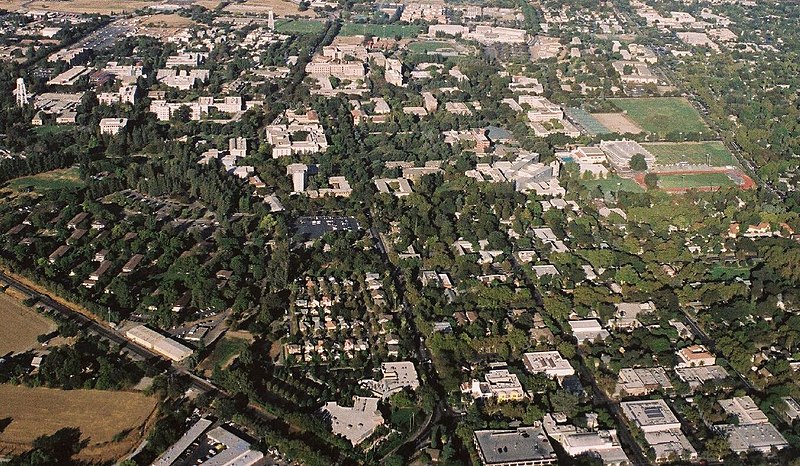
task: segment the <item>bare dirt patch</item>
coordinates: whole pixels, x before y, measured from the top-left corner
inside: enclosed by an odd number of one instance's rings
[[[592,113],[591,116],[598,120],[601,124],[614,133],[624,134],[628,133],[635,134],[640,134],[643,130],[624,114],[620,113]]]
[[[0,419],[12,419],[0,434],[0,455],[21,453],[30,449],[32,441],[43,435],[50,435],[65,427],[73,427],[81,430],[81,439],[87,441],[87,446],[76,455],[76,459],[86,463],[107,463],[120,458],[134,449],[142,438],[154,419],[157,407],[157,399],[137,393],[114,391],[88,390],[64,390],[7,385],[0,385]]]
[[[312,10],[300,11],[298,5],[286,0],[247,0],[243,3],[230,4],[223,9],[230,13],[253,14],[267,14],[271,9],[275,16],[283,17],[288,16],[316,17],[316,13]]]
[[[24,305],[17,299],[4,293],[0,293],[0,332],[0,356],[13,352],[24,352],[38,346],[37,336],[55,331],[56,324],[34,310]]]

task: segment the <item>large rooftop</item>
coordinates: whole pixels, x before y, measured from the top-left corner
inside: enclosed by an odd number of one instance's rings
[[[556,456],[549,440],[540,426],[519,427],[515,430],[483,430],[475,432],[475,440],[484,465],[521,463],[539,461],[535,464],[555,464]]]

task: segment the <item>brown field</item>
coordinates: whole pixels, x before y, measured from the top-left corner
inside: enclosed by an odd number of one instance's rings
[[[196,23],[190,19],[176,14],[158,14],[149,16],[142,17],[142,23],[144,26],[151,27],[178,28],[186,28],[195,25]]]
[[[266,14],[271,8],[276,16],[280,17],[289,16],[294,16],[315,17],[316,13],[311,9],[304,11],[300,11],[298,5],[286,0],[247,0],[243,3],[231,4],[225,7],[225,11],[246,14]]]
[[[17,299],[4,293],[0,293],[0,319],[3,323],[0,327],[0,356],[13,352],[24,352],[38,346],[37,336],[54,331],[56,327],[54,323],[34,310],[24,305]]]
[[[33,0],[31,1],[0,1],[0,8],[7,4],[15,5],[17,9],[21,8],[37,10],[41,10],[58,11],[72,13],[89,13],[106,14],[127,12],[131,12],[137,9],[149,6],[155,3],[149,0],[116,0],[112,2],[97,0],[62,0],[58,1],[50,0]]]
[[[610,131],[621,134],[629,133],[634,134],[638,134],[642,132],[642,129],[638,126],[629,118],[625,115],[621,113],[592,113],[591,115]]]
[[[121,458],[136,447],[155,418],[157,399],[137,393],[93,390],[64,390],[7,385],[0,385],[0,419],[11,419],[10,423],[0,434],[0,455],[18,454],[29,449],[32,441],[43,435],[49,435],[64,427],[80,428],[82,440],[87,440],[87,446],[76,455],[76,459],[89,463],[104,463]],[[118,441],[112,440],[119,434],[122,438]]]

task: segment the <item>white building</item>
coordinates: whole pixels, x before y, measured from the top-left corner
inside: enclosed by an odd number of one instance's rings
[[[148,349],[156,352],[174,361],[181,361],[192,355],[193,350],[168,337],[164,336],[157,332],[143,325],[130,328],[125,334],[128,339]]]
[[[104,118],[100,120],[99,126],[101,134],[116,135],[124,128],[126,127],[128,120],[127,118]]]
[[[322,409],[325,414],[331,419],[331,427],[334,434],[341,435],[351,442],[354,446],[359,444],[365,440],[374,432],[376,428],[384,423],[384,420],[378,409],[379,398],[363,397],[355,397],[353,407],[346,407],[340,406],[335,402],[328,402]]]
[[[599,321],[596,319],[586,319],[582,320],[572,320],[568,322],[571,328],[573,335],[578,341],[579,345],[588,342],[593,342],[599,339],[604,340],[610,335],[608,331],[602,328]]]
[[[664,400],[644,400],[638,401],[622,402],[620,405],[624,414],[630,421],[635,423],[644,433],[645,441],[654,449],[657,461],[662,461],[675,456],[688,459],[697,459],[697,452],[680,429],[681,425],[679,420],[671,410]]]
[[[401,362],[390,362],[381,364],[381,369],[384,377],[379,381],[369,380],[362,381],[362,384],[374,392],[377,397],[386,398],[401,391],[407,387],[415,391],[420,385],[417,372],[414,366],[413,362],[407,361]]]
[[[553,379],[561,379],[575,374],[575,370],[568,361],[562,357],[558,351],[544,351],[540,352],[527,353],[523,354],[523,361],[527,370],[533,374],[542,373]]]

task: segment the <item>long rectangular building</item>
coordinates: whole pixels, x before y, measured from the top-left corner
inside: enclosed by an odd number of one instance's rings
[[[192,349],[143,325],[132,328],[126,332],[126,337],[132,341],[160,354],[174,361],[181,361],[187,358],[193,353]]]

